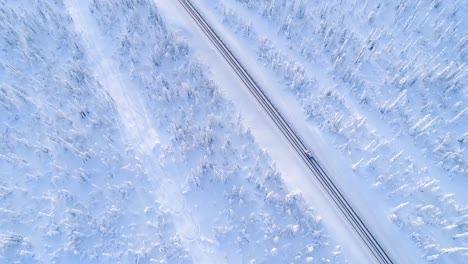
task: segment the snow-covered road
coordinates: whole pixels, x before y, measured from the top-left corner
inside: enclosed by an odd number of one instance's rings
[[[309,168],[312,175],[314,175],[320,185],[334,202],[335,205],[347,220],[348,227],[353,230],[360,241],[374,258],[369,258],[368,262],[376,261],[378,263],[393,263],[392,259],[390,258],[385,250],[375,238],[368,228],[343,195],[326,173],[322,167],[315,159],[293,129],[289,125],[282,116],[245,69],[233,55],[211,27],[188,0],[179,0],[181,4],[187,12],[200,27],[216,48],[234,71],[242,81],[245,86],[275,124],[277,128],[291,145],[299,156]]]

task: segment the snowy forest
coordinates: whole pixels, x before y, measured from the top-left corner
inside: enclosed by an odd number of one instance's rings
[[[222,83],[216,83],[210,76],[212,66],[196,55],[188,34],[166,22],[158,6],[165,1],[143,0],[38,0],[32,1],[0,0],[0,263],[350,263],[338,239],[319,212],[304,200],[301,192],[288,189],[283,180],[290,175],[278,169],[275,161],[244,124],[242,109],[224,96]],[[467,21],[468,7],[463,0],[372,1],[342,0],[323,1],[289,0],[199,0],[194,2],[226,31],[239,39],[247,54],[253,54],[263,71],[275,76],[278,85],[270,89],[294,97],[292,105],[305,114],[304,122],[318,129],[328,145],[338,152],[350,179],[359,183],[388,207],[372,209],[385,215],[419,251],[421,262],[462,263],[468,261],[468,160]]]

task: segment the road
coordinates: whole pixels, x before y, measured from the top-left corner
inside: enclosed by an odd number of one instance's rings
[[[316,159],[312,156],[303,142],[267,97],[259,86],[251,76],[244,68],[206,21],[188,0],[178,0],[181,4],[206,35],[222,56],[228,63],[275,124],[303,161],[310,170],[312,175],[315,176],[318,181],[347,221],[354,232],[364,244],[374,258],[376,263],[394,263],[388,254],[367,227],[364,222],[347,200],[340,189],[336,186]]]

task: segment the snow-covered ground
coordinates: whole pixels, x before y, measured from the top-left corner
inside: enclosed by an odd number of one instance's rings
[[[468,191],[467,151],[468,115],[468,103],[466,55],[467,30],[465,17],[468,11],[462,1],[401,1],[397,2],[339,1],[293,1],[203,0],[197,4],[235,51],[258,78],[265,76],[274,80],[265,88],[284,112],[302,109],[304,120],[298,115],[289,119],[299,127],[312,127],[311,131],[299,131],[309,140],[311,149],[329,165],[335,160],[340,160],[335,178],[339,182],[353,182],[355,189],[343,185],[349,196],[360,196],[365,202],[356,202],[364,213],[386,221],[371,224],[374,228],[397,229],[402,243],[390,245],[398,252],[408,252],[405,241],[417,247],[419,252],[410,252],[422,261],[463,263],[468,259]],[[324,150],[323,144],[333,149]]]
[[[347,257],[317,211],[298,193],[288,189],[279,170],[267,152],[261,149],[250,131],[245,128],[237,106],[225,99],[217,84],[207,78],[213,65],[204,65],[195,58],[185,35],[166,27],[157,5],[151,0],[33,1],[0,0],[0,196],[0,263],[288,263],[321,262],[346,263]]]

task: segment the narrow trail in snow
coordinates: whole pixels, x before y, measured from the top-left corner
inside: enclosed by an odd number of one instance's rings
[[[112,43],[102,35],[97,26],[96,21],[91,15],[89,8],[89,1],[70,1],[66,3],[69,14],[73,18],[76,31],[81,37],[87,53],[94,64],[91,67],[102,86],[112,99],[111,104],[115,106],[120,118],[118,125],[124,135],[123,141],[133,148],[138,159],[142,162],[145,171],[151,173],[153,177],[159,177],[156,182],[160,185],[155,187],[155,200],[161,204],[162,208],[171,212],[174,220],[174,225],[179,235],[183,246],[188,249],[195,263],[224,263],[222,255],[214,248],[207,249],[207,244],[200,241],[200,224],[195,222],[186,209],[186,202],[179,184],[171,179],[163,176],[161,169],[154,161],[159,157],[152,157],[152,150],[159,142],[157,131],[150,116],[146,110],[144,101],[138,93],[138,89],[130,80],[128,74],[119,70],[117,62],[113,60]]]

